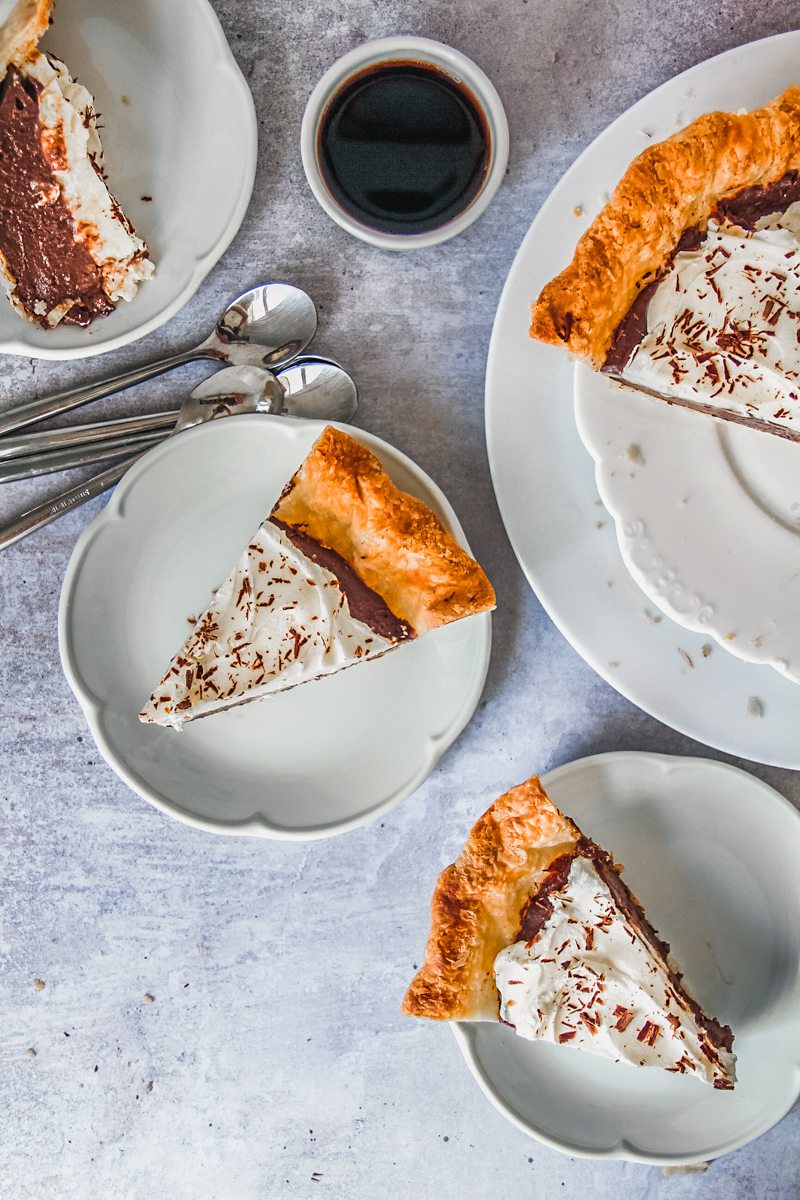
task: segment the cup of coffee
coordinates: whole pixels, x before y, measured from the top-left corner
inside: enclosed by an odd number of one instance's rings
[[[408,250],[434,245],[463,231],[484,212],[505,176],[509,143],[508,126],[502,103],[492,83],[476,64],[455,49],[433,40],[413,37],[392,37],[369,42],[340,58],[323,76],[309,98],[302,123],[301,148],[304,170],[315,197],[331,218],[353,235],[385,249]]]

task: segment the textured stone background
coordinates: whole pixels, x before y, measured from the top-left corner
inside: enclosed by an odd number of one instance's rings
[[[266,277],[294,279],[318,300],[322,318],[319,342],[353,369],[363,394],[359,423],[402,448],[445,487],[503,600],[484,707],[423,788],[381,823],[339,839],[309,846],[214,838],[173,823],[128,791],[98,757],[61,672],[55,632],[60,584],[75,538],[101,504],[79,511],[2,556],[0,580],[0,1192],[4,1200],[105,1197],[192,1200],[308,1197],[479,1200],[491,1195],[665,1199],[797,1196],[800,1192],[800,1111],[755,1144],[714,1164],[705,1175],[664,1176],[655,1168],[567,1159],[525,1138],[484,1102],[446,1031],[400,1019],[397,1004],[421,948],[430,883],[489,799],[525,775],[587,753],[622,748],[710,754],[636,710],[593,674],[552,627],[523,581],[496,514],[484,451],[482,401],[484,363],[495,307],[516,247],[543,198],[579,151],[629,104],[677,72],[732,45],[793,27],[797,8],[787,0],[685,4],[672,0],[383,0],[216,0],[215,6],[256,99],[262,155],[253,203],[236,241],[192,302],[168,327],[139,344],[88,366],[7,360],[0,381],[0,404],[188,343],[242,286]],[[330,62],[363,39],[406,31],[442,38],[474,57],[495,81],[507,108],[513,144],[507,181],[487,215],[457,241],[419,255],[391,256],[350,240],[315,206],[304,182],[298,148],[299,121],[310,86]],[[153,386],[140,403],[155,410],[180,396],[195,368]],[[0,516],[16,511],[53,483],[4,489]],[[800,784],[789,771],[754,770],[797,802]]]

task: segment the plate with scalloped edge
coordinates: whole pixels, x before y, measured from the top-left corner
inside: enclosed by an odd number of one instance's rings
[[[56,0],[53,23],[42,41],[42,48],[63,59],[71,73],[90,90],[96,101],[109,186],[149,248],[157,270],[153,278],[144,282],[131,302],[120,301],[113,312],[84,329],[62,325],[49,331],[22,319],[4,299],[0,304],[0,352],[52,359],[84,358],[128,344],[162,325],[188,301],[229,244],[243,220],[253,188],[257,154],[257,128],[253,98],[231,52],[219,21],[208,0]]]
[[[769,1130],[790,1110],[800,1094],[800,880],[796,866],[800,852],[800,814],[784,797],[754,777],[732,766],[708,760],[619,751],[574,761],[541,777],[554,802],[624,865],[624,876],[658,931],[666,938],[693,994],[707,1011],[733,1028],[738,1080],[732,1092],[717,1091],[697,1079],[605,1060],[572,1048],[527,1041],[497,1022],[450,1024],[469,1068],[491,1103],[511,1122],[531,1136],[569,1155],[676,1166],[703,1162],[735,1150]]]
[[[207,831],[300,840],[331,836],[378,817],[418,788],[473,715],[484,686],[491,648],[491,614],[479,614],[438,629],[376,660],[189,724],[180,732],[139,722],[137,713],[190,629],[186,619],[201,611],[324,428],[324,422],[251,414],[192,428],[148,452],[124,477],[105,509],[84,532],[73,553],[63,585],[58,625],[62,663],[102,755],[129,787],[166,813]],[[346,430],[378,455],[396,485],[425,501],[467,550],[464,532],[442,491],[411,460],[376,437],[361,430]]]
[[[743,45],[691,68],[644,97],[604,130],[567,171],[536,215],[511,268],[497,312],[486,368],[486,430],[490,467],[502,517],[519,562],[543,606],[573,647],[604,679],[646,712],[700,742],[751,760],[794,769],[800,768],[800,687],[786,676],[793,653],[772,638],[770,622],[800,585],[800,535],[793,529],[800,499],[786,461],[798,447],[750,430],[721,430],[714,421],[643,396],[596,394],[608,381],[593,379],[591,395],[566,353],[533,341],[528,334],[530,301],[571,258],[576,242],[636,154],[652,139],[664,138],[705,111],[756,107],[798,80],[799,30]],[[602,501],[617,515],[617,494],[625,485],[636,502],[626,507],[619,539]],[[609,460],[599,474],[581,439],[591,402],[592,452]],[[677,522],[696,548],[689,560],[683,560]],[[647,513],[639,504],[650,472],[653,483]],[[672,465],[676,490],[656,490],[656,479],[667,480]],[[738,596],[735,585],[749,572],[745,590]],[[759,573],[767,554],[772,555],[768,574]],[[733,516],[748,508],[744,523]],[[733,645],[743,656],[725,652]]]

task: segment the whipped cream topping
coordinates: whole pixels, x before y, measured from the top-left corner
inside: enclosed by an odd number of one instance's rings
[[[800,434],[800,201],[783,212],[761,218],[752,232],[710,221],[706,237],[697,250],[679,251],[654,292],[647,310],[647,332],[622,371],[622,379],[638,387],[695,406],[721,409],[752,422],[761,422]]]
[[[631,1065],[658,1066],[675,1073],[694,1075],[710,1083],[729,1087],[734,1077],[734,1054],[715,1048],[670,978],[670,968],[627,921],[590,859],[574,858],[564,888],[551,894],[552,913],[532,942],[517,942],[499,952],[494,964],[502,1020],[514,1026],[520,1036],[578,1048]]]
[[[353,617],[337,576],[299,550],[282,529],[267,518],[244,551],[230,576],[213,595],[213,600],[140,715],[143,720],[180,729],[190,714],[193,719],[333,673],[365,659],[377,657],[396,647],[397,641],[381,636],[366,623]]]
[[[112,301],[133,299],[140,282],[152,276],[155,268],[148,256],[146,244],[137,236],[108,189],[102,175],[102,147],[97,130],[93,98],[86,88],[72,80],[65,65],[53,57],[37,52],[25,63],[24,73],[40,86],[39,109],[43,146],[55,178],[74,220],[77,239],[84,245],[102,273],[106,293]],[[65,312],[55,311],[46,315],[49,325],[57,324]],[[48,196],[43,194],[36,198],[36,203],[48,203]]]

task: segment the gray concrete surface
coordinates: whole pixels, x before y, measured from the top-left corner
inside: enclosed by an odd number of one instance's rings
[[[255,96],[262,153],[254,200],[234,244],[183,313],[145,342],[84,365],[5,360],[0,378],[0,406],[187,343],[242,286],[264,277],[289,278],[306,287],[321,305],[320,347],[351,367],[363,392],[358,422],[410,454],[445,488],[502,599],[484,705],[420,792],[379,823],[342,838],[307,846],[215,838],[171,822],[126,789],[97,754],[60,669],[55,625],[60,584],[75,538],[101,506],[99,501],[7,552],[0,561],[0,1196],[5,1200],[116,1198],[123,1200],[271,1200],[278,1197],[474,1200],[502,1196],[651,1200],[785,1199],[800,1194],[800,1110],[757,1142],[696,1174],[664,1176],[657,1168],[566,1159],[526,1138],[491,1109],[467,1074],[448,1032],[403,1020],[397,1007],[422,943],[430,885],[484,805],[508,783],[583,754],[621,748],[712,754],[638,711],[592,673],[554,628],[524,583],[494,505],[483,439],[483,373],[494,310],[516,247],[545,196],[580,150],[630,103],[680,70],[731,46],[794,26],[797,8],[787,0],[766,0],[756,8],[727,0],[687,5],[671,0],[428,0],[317,0],[216,0],[215,6]],[[331,61],[363,39],[403,31],[443,38],[475,58],[495,81],[507,108],[512,140],[508,179],[487,215],[457,241],[418,255],[393,256],[354,242],[327,219],[306,189],[298,149],[299,123],[309,88]],[[154,410],[179,397],[198,367],[153,385],[139,402]],[[20,509],[50,483],[3,489],[0,518]],[[753,771],[799,802],[798,775],[756,767]],[[123,413],[127,399],[104,406]]]

